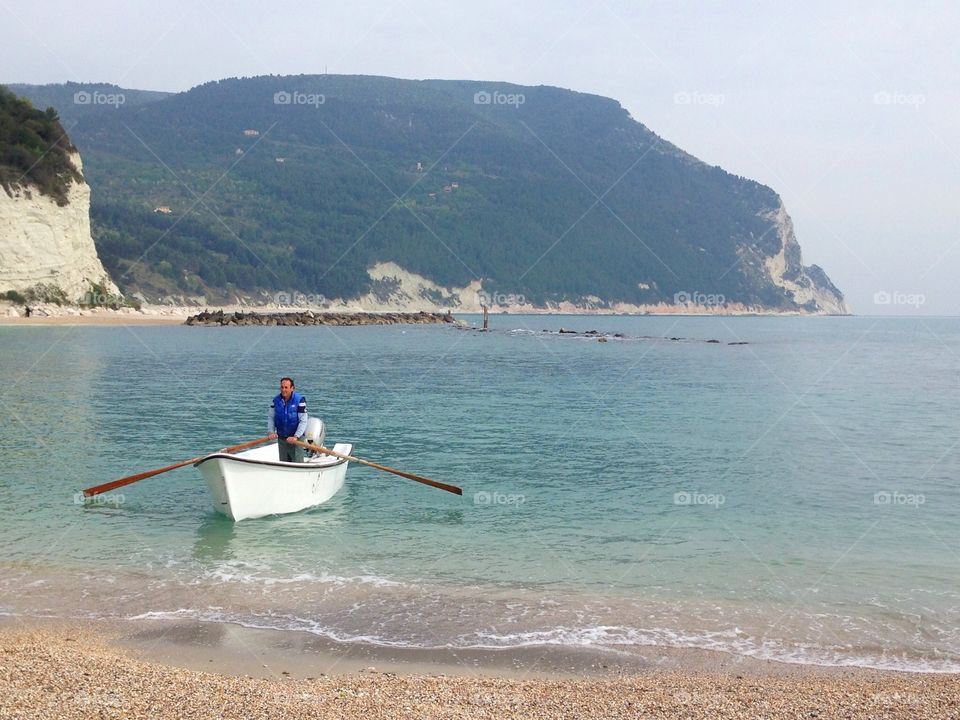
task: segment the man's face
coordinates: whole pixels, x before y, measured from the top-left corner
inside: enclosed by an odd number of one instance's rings
[[[285,402],[289,399],[293,391],[293,384],[285,380],[280,382],[280,393]]]

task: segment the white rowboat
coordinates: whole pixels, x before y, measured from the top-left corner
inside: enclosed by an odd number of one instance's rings
[[[237,521],[271,515],[295,512],[327,502],[343,486],[348,464],[347,460],[326,455],[318,454],[302,463],[280,462],[277,443],[266,445],[236,453],[213,453],[194,463],[207,483],[215,510]],[[343,456],[352,453],[352,444],[338,443],[331,449]]]

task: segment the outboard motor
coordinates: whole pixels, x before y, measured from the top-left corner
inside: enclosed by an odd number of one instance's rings
[[[307,422],[306,429],[304,433],[304,441],[315,445],[322,446],[325,438],[326,430],[325,423],[319,417],[309,417]]]

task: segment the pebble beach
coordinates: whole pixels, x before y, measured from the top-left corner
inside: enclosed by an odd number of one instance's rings
[[[365,671],[297,679],[281,674],[267,679],[186,669],[152,662],[83,627],[61,624],[37,627],[9,626],[0,632],[0,718],[155,718],[482,718],[884,718],[960,718],[960,678],[954,675],[852,671],[763,674],[652,672],[616,679],[529,679],[492,676],[468,677]]]

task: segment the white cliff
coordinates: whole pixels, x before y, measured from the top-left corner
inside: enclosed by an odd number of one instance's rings
[[[807,267],[802,264],[801,250],[796,238],[792,222],[782,202],[778,208],[759,214],[774,223],[775,234],[779,240],[779,251],[765,259],[765,268],[770,280],[776,285],[784,289],[797,305],[817,314],[830,314],[845,315],[849,313],[842,294],[830,281],[822,269],[815,265]]]
[[[726,301],[716,305],[708,304],[659,302],[652,304],[634,304],[616,301],[609,302],[595,296],[587,296],[576,302],[565,300],[536,305],[520,294],[508,294],[484,288],[481,280],[475,280],[463,287],[438,285],[432,281],[393,262],[379,262],[368,268],[367,272],[373,284],[373,291],[354,299],[321,299],[315,308],[324,311],[377,312],[441,312],[480,313],[485,305],[491,313],[534,314],[615,314],[700,315],[789,314],[791,311],[773,310]],[[314,295],[302,295],[303,299],[318,298]],[[304,308],[310,304],[298,303]],[[805,314],[797,310],[794,314]]]
[[[480,312],[483,290],[480,281],[474,281],[463,287],[443,287],[422,276],[406,270],[394,262],[381,262],[368,269],[368,274],[373,282],[373,290],[368,294],[348,304],[365,309],[399,311],[436,311],[452,309],[462,312]]]
[[[10,290],[22,292],[39,285],[59,287],[69,302],[79,301],[97,284],[108,294],[119,293],[97,255],[90,229],[90,189],[86,182],[73,182],[69,185],[66,205],[60,206],[53,199],[31,186],[12,188],[13,197],[0,187],[0,293]],[[82,171],[79,154],[73,153],[70,157],[78,171]]]

